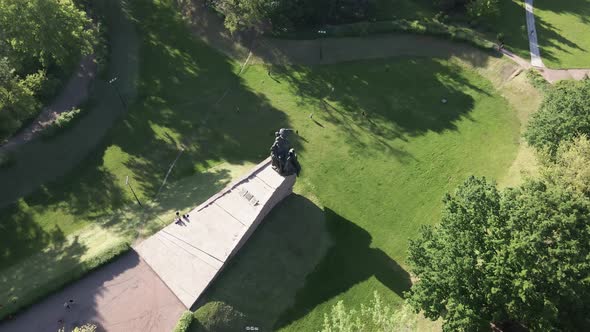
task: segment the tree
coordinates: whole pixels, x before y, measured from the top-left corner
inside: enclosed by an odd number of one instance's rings
[[[542,165],[541,170],[541,174],[545,181],[554,185],[560,185],[580,192],[590,198],[590,141],[585,133],[571,141],[562,142],[556,153],[556,158],[545,155],[540,158]]]
[[[8,137],[17,129],[21,126],[23,122],[35,115],[40,108],[40,104],[35,95],[41,88],[45,80],[45,73],[42,71],[28,75],[23,79],[17,76],[15,70],[9,63],[7,58],[0,58],[0,141]]]
[[[478,330],[492,323],[499,326],[517,323],[532,330],[581,329],[590,325],[584,314],[590,307],[590,200],[576,191],[539,181],[530,180],[520,187],[499,192],[495,186],[482,178],[470,177],[458,188],[453,196],[446,195],[441,223],[435,227],[424,227],[419,238],[410,242],[409,261],[417,280],[409,293],[408,301],[415,309],[423,311],[426,317],[433,319],[444,318],[444,331],[467,330]]]
[[[499,5],[498,0],[473,0],[466,4],[467,13],[472,19],[476,19],[488,17],[497,15],[499,12]]]
[[[581,81],[566,80],[557,82],[553,87],[548,90],[544,100],[538,112],[533,114],[525,132],[525,138],[530,145],[540,150],[547,150],[549,155],[554,156],[559,146],[562,141],[570,141],[581,134],[585,134],[590,135],[590,97],[590,79],[585,79]]]
[[[77,9],[72,0],[0,0],[0,38],[7,44],[14,53],[16,59],[11,59],[12,64],[17,65],[17,71],[23,71],[34,60],[38,61],[47,69],[53,62],[59,66],[69,65],[76,61],[82,55],[91,53],[95,38],[94,30],[90,29],[92,23],[83,10]]]

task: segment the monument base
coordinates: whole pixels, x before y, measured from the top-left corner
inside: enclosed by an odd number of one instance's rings
[[[271,168],[271,162],[269,157],[257,166],[248,174],[230,185],[193,210],[189,212],[189,219],[183,219],[179,222],[174,222],[139,244],[134,248],[144,260],[156,273],[188,309],[191,307],[203,293],[227,263],[239,250],[274,206],[291,193],[296,180],[295,175],[283,177]]]

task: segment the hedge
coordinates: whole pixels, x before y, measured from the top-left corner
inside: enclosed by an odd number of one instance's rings
[[[188,311],[183,312],[173,331],[174,332],[187,332],[190,327],[193,320],[193,314],[190,310],[186,310]]]

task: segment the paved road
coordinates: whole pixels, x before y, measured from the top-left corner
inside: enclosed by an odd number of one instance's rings
[[[171,331],[185,308],[177,298],[151,269],[136,253],[132,251],[93,272],[74,284],[36,304],[10,321],[0,324],[0,332],[26,331],[31,332],[56,332],[59,328],[65,327],[68,332],[72,327],[91,322],[97,325],[99,331],[119,332],[156,332]],[[69,311],[62,305],[70,298],[76,301]]]
[[[535,20],[533,10],[533,0],[525,0],[525,6],[527,26],[528,32],[529,44],[531,59],[531,64],[536,67],[545,67],[542,61],[539,48],[537,36],[537,32],[535,26]]]

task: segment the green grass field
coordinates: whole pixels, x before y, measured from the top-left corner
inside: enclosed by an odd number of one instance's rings
[[[538,39],[542,58],[545,65],[551,68],[590,68],[590,30],[590,0],[562,0],[558,1],[546,0],[538,0],[534,2],[534,9]]]
[[[296,331],[318,330],[325,312],[340,298],[353,307],[370,299],[374,289],[396,304],[411,284],[405,261],[408,239],[416,236],[419,225],[437,223],[443,195],[471,174],[483,175],[498,179],[505,177],[518,151],[520,123],[516,113],[488,79],[454,59],[405,57],[307,67],[274,66],[270,77],[263,65],[251,65],[239,76],[240,64],[214,51],[191,35],[182,19],[170,8],[157,2],[133,1],[129,11],[136,23],[139,45],[137,92],[127,94],[129,107],[86,158],[72,170],[0,210],[0,223],[6,231],[0,232],[0,299],[14,299],[0,308],[1,316],[35,295],[36,287],[94,256],[111,245],[149,234],[170,221],[173,211],[198,204],[253,164],[266,157],[276,128],[289,127],[299,130],[299,137],[294,139],[304,170],[296,188],[298,193],[280,204],[206,295],[196,316],[202,318],[194,328],[205,328],[211,324],[241,324]],[[184,151],[161,194],[154,200],[168,168],[182,147]],[[138,209],[124,181],[127,175],[143,203],[150,202],[147,209]],[[19,177],[34,176],[35,166],[19,168],[19,159],[14,167],[0,172],[22,172]],[[77,134],[75,127],[62,135]]]

